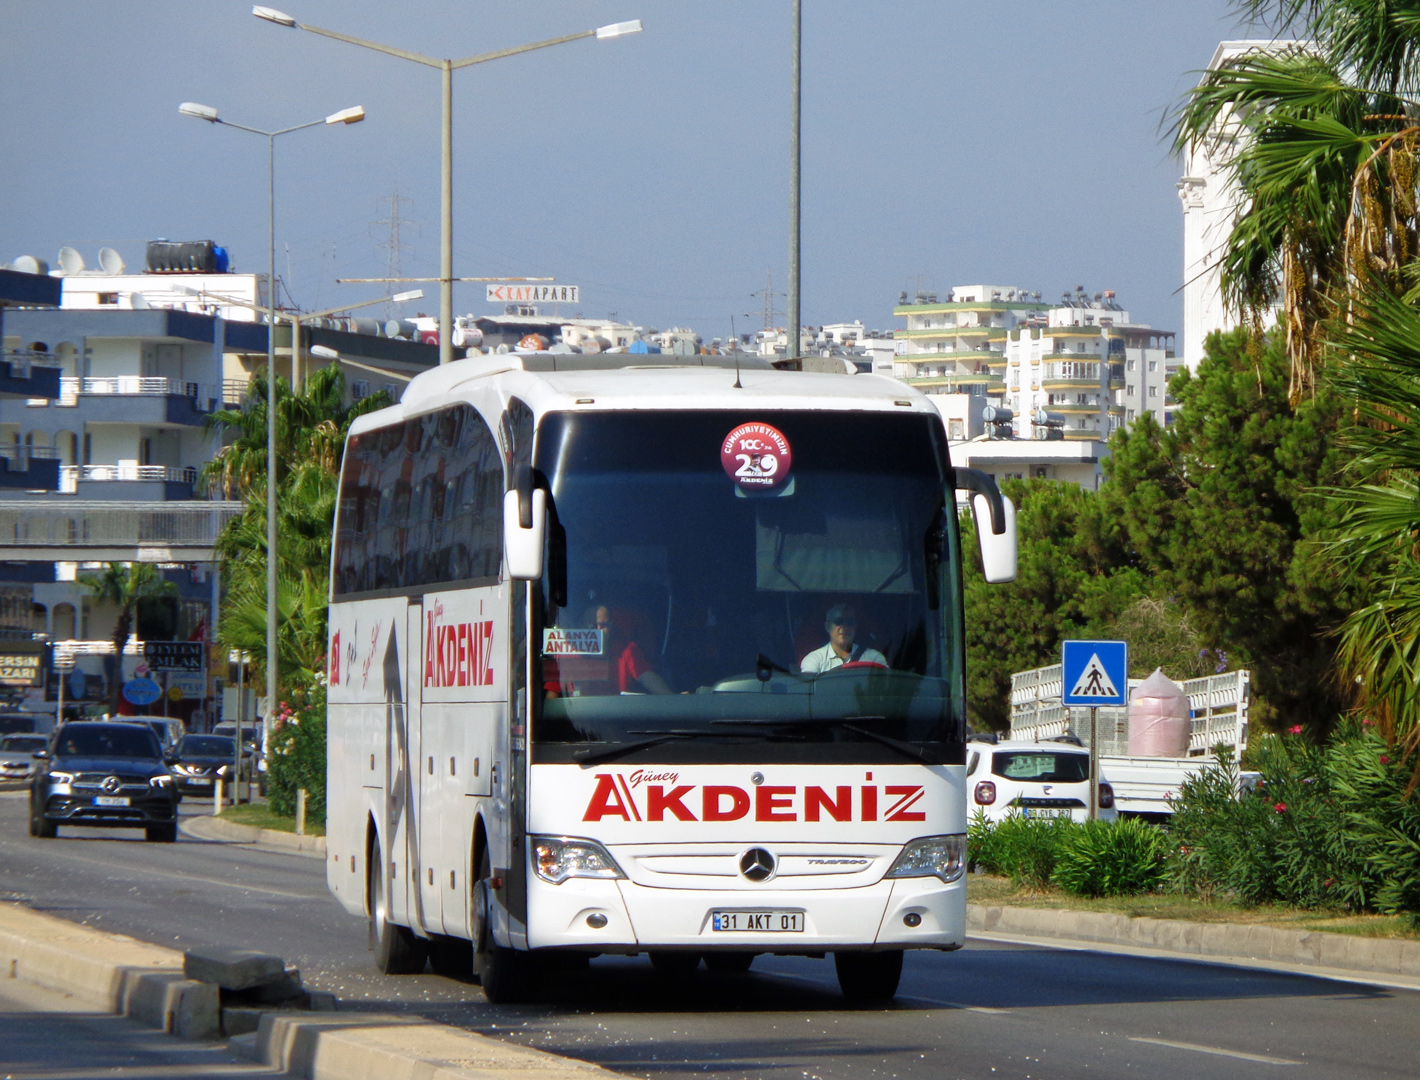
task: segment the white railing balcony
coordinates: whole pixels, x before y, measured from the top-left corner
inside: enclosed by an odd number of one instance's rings
[[[61,466],[60,493],[75,493],[79,481],[136,482],[181,482],[195,484],[197,479],[197,469],[193,467],[173,467],[158,465],[125,464],[108,465]]]
[[[247,393],[246,383],[235,380],[224,380],[219,383],[203,383],[156,377],[132,376],[86,377],[64,376],[60,380],[60,395],[57,404],[62,407],[75,407],[82,397],[105,397],[122,396],[145,397],[184,397],[193,399],[199,408],[206,411],[208,402],[214,402],[218,408],[226,404],[239,404]],[[34,399],[32,404],[39,405],[49,404],[45,399]]]

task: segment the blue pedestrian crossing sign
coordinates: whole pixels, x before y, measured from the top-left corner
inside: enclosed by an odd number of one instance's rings
[[[1095,641],[1067,640],[1062,643],[1062,704],[1069,706],[1123,706],[1127,700],[1127,643],[1122,641]]]

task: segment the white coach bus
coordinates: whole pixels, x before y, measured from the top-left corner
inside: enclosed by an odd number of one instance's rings
[[[473,357],[415,377],[399,403],[353,424],[343,462],[331,576],[328,733],[328,885],[347,910],[368,915],[377,963],[384,972],[476,972],[490,1001],[514,1001],[532,992],[551,962],[647,952],[658,972],[745,971],[757,953],[833,956],[844,994],[865,1001],[894,995],[905,949],[959,949],[965,940],[965,721],[963,614],[955,491],[971,488],[987,578],[1015,576],[1014,509],[984,474],[951,467],[942,420],[929,399],[887,378],[779,371],[706,356],[649,368],[646,357],[540,354]]]

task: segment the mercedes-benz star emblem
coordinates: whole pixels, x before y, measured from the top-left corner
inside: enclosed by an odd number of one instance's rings
[[[761,882],[771,877],[774,873],[776,864],[774,856],[769,852],[761,848],[752,848],[743,853],[739,861],[739,868],[742,875],[749,880],[755,882]]]
[[[117,792],[121,789],[122,783],[119,777],[111,775],[104,778],[100,785],[101,789],[109,794],[113,794]]]

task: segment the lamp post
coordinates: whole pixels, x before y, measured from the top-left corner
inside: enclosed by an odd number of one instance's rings
[[[786,360],[799,357],[801,350],[800,323],[801,316],[800,263],[801,230],[800,219],[801,183],[800,166],[801,144],[801,97],[802,75],[801,63],[802,21],[801,0],[792,0],[793,43],[792,48],[791,99],[790,178],[789,251],[787,311]]]
[[[298,23],[294,17],[270,7],[254,6],[252,15],[281,26],[304,30],[440,70],[442,75],[441,112],[441,204],[440,237],[441,244],[439,337],[440,363],[445,364],[453,361],[452,328],[453,321],[452,308],[453,259],[452,250],[452,74],[454,70],[502,58],[588,38],[603,40],[641,32],[641,20],[625,21],[527,44],[456,59],[438,59],[311,25]]]
[[[361,122],[365,116],[363,107],[357,106],[339,111],[321,119],[272,131],[266,131],[223,120],[216,108],[186,101],[179,106],[180,113],[214,124],[220,124],[265,137],[268,142],[268,225],[269,271],[267,286],[268,340],[267,375],[267,576],[266,633],[267,705],[263,728],[263,749],[267,744],[271,728],[271,714],[278,697],[277,523],[276,508],[277,441],[276,436],[277,413],[274,333],[276,318],[274,207],[274,143],[276,137],[320,125],[351,124]]]

